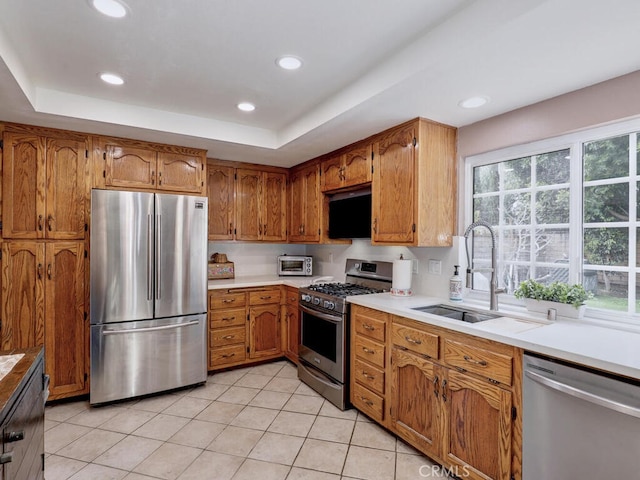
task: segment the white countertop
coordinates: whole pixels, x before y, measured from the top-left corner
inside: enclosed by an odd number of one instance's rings
[[[530,351],[558,358],[633,378],[640,379],[640,333],[593,325],[577,320],[558,320],[554,322],[532,320],[524,316],[510,314],[506,316],[473,324],[437,316],[414,310],[413,307],[448,303],[436,298],[417,295],[409,297],[395,297],[388,293],[354,296],[346,298],[350,303],[372,308],[430,324],[512,345]],[[463,304],[464,308],[475,309]]]
[[[302,276],[304,277],[292,276],[264,275],[251,275],[247,276],[241,276],[231,279],[224,279],[208,280],[208,290],[215,289],[242,288],[255,287],[274,285],[285,285],[299,288],[307,286],[314,282],[331,281],[334,277],[324,276]]]

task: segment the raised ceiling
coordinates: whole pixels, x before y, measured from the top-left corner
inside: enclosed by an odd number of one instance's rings
[[[123,20],[105,17],[92,8],[89,0],[4,0],[0,23],[0,120],[26,123],[206,148],[210,157],[286,166],[291,166],[419,115],[458,127],[640,69],[639,57],[634,53],[640,43],[640,2],[636,0],[355,0],[126,0],[129,13]],[[274,65],[277,57],[288,53],[303,59],[302,69],[287,72]],[[458,107],[460,101],[476,94],[491,98],[486,106],[470,111]],[[102,84],[98,75],[106,70],[122,74],[126,83],[118,87]],[[252,113],[241,112],[235,107],[239,101],[250,101],[258,107]]]

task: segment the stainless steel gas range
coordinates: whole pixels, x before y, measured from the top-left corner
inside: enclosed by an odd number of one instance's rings
[[[298,374],[299,378],[339,408],[343,410],[349,407],[349,305],[345,299],[350,296],[385,292],[391,289],[393,264],[390,262],[347,259],[345,270],[347,283],[329,283],[312,285],[300,289],[300,300],[299,304],[301,324],[301,342],[299,350],[299,361]]]

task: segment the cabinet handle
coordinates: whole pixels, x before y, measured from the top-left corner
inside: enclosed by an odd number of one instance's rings
[[[52,266],[50,262],[47,267],[47,275],[50,280],[51,280],[52,276]]]
[[[362,347],[362,349],[365,353],[370,354],[375,354],[375,351],[370,349],[366,347]]]
[[[267,224],[264,224],[263,227],[263,232],[266,236],[267,232]]]
[[[235,338],[235,335],[225,335],[227,336],[223,336],[222,339],[227,340],[229,340]]]
[[[233,225],[230,221],[229,228],[229,234],[231,235],[233,232]]]
[[[370,400],[367,398],[363,396],[361,396],[360,399],[367,405],[371,407],[375,404]]]
[[[52,231],[52,227],[53,221],[54,220],[51,214],[49,214],[47,218],[47,223],[48,231]]]
[[[155,171],[152,171],[151,174],[151,184],[154,185],[155,185]]]
[[[362,374],[363,377],[369,380],[374,380],[375,378],[376,377],[367,373],[369,372],[363,371]]]
[[[377,216],[374,220],[373,226],[373,230],[377,235]]]
[[[228,354],[224,354],[223,353],[222,358],[230,358],[236,355],[234,354],[236,353],[232,353]]]
[[[408,336],[405,336],[405,339],[406,341],[415,345],[420,345],[422,344],[421,340],[417,340],[412,338]]]
[[[442,399],[445,403],[447,401],[446,388],[447,384],[447,380],[445,379],[443,379],[442,384]]]
[[[272,298],[269,294],[268,296],[261,296],[260,299],[263,300],[268,300]]]
[[[434,394],[437,399],[439,395],[439,378],[440,377],[436,376],[433,381],[434,389]]]
[[[300,223],[298,231],[300,235],[302,235],[303,229],[303,225],[301,224]]]
[[[38,279],[42,279],[42,269],[43,267],[41,263],[39,263],[37,267],[37,275]]]
[[[262,224],[259,224],[259,235],[262,235]]]
[[[231,303],[235,302],[235,299],[225,299],[224,298],[223,303]]]
[[[21,431],[12,431],[5,436],[5,442],[8,443],[23,440],[25,436],[24,434],[24,430],[19,430]]]
[[[161,172],[159,172],[158,175],[158,184],[159,186],[162,185]]]
[[[43,230],[43,217],[44,216],[40,215],[38,217],[38,230],[41,231]]]
[[[371,325],[367,324],[363,324],[363,328],[366,330],[371,331],[376,330],[374,329],[376,328]]]
[[[235,316],[231,317],[224,317],[220,320],[225,321],[231,321],[235,319]]]
[[[0,455],[0,464],[4,464],[12,462],[13,458],[13,452],[7,452],[9,453],[4,453]]]
[[[464,355],[463,357],[465,361],[474,364],[481,366],[487,366],[487,362],[484,360],[479,360],[481,361],[475,360],[471,357],[467,355]]]

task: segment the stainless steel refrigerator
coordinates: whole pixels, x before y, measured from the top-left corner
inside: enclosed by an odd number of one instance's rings
[[[207,217],[207,198],[179,195],[93,190],[91,204],[90,260],[91,354],[90,404],[97,404],[159,392],[206,381]]]

